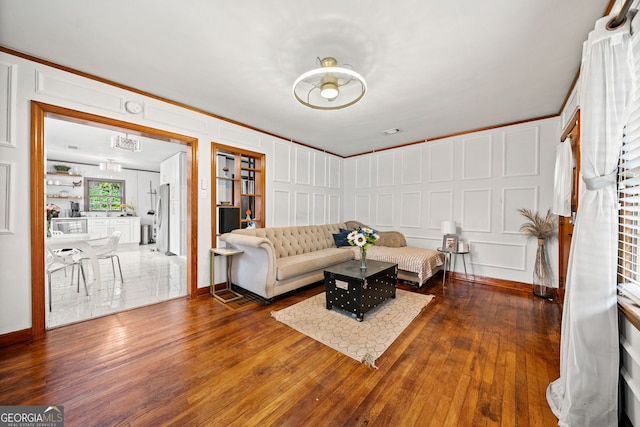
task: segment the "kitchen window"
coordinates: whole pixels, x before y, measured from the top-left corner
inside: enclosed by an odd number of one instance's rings
[[[84,182],[86,210],[91,212],[94,211],[107,211],[120,210],[120,205],[125,203],[125,180],[100,179],[94,178],[85,178]]]

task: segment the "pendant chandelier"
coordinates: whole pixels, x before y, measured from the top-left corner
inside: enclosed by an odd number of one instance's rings
[[[321,60],[318,58],[321,67],[306,72],[297,78],[293,86],[294,97],[302,104],[313,109],[328,110],[335,110],[348,107],[360,101],[365,95],[367,88],[364,78],[346,64],[339,67],[335,58],[327,57]]]

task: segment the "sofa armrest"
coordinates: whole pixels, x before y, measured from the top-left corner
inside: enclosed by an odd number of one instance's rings
[[[396,231],[378,231],[380,238],[376,244],[381,246],[392,247],[403,247],[407,246],[406,238],[403,233]]]
[[[268,239],[264,238],[233,233],[225,233],[219,239],[244,252],[242,254],[234,256],[232,267],[232,282],[239,286],[265,298],[269,299],[274,296],[273,290],[276,280],[276,253],[273,245]]]

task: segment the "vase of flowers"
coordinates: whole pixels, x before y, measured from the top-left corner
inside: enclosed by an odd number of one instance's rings
[[[520,231],[526,236],[530,238],[536,238],[538,243],[534,268],[533,279],[533,291],[534,295],[546,298],[552,296],[551,291],[554,283],[553,276],[549,262],[545,245],[548,240],[557,235],[555,217],[548,209],[546,216],[542,217],[539,213],[534,213],[528,209],[519,209],[518,212],[523,216],[529,220],[521,225]]]
[[[46,229],[46,235],[47,237],[51,237],[51,219],[55,217],[58,217],[60,210],[60,209],[57,205],[53,204],[48,204],[46,207],[46,218],[47,222]]]
[[[366,227],[362,227],[348,234],[347,239],[350,245],[359,247],[360,251],[360,267],[362,270],[366,270],[366,255],[367,249],[373,245],[375,245],[379,237],[378,233],[374,230],[370,228]]]

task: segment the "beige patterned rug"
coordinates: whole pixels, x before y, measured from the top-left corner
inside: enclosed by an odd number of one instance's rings
[[[360,362],[364,362],[370,366],[376,368],[375,362],[429,302],[433,299],[433,295],[425,295],[396,289],[396,299],[390,299],[364,315],[364,320],[359,322],[348,313],[334,307],[331,311],[326,309],[326,298],[324,292],[287,308],[271,313],[272,317],[298,331]]]

